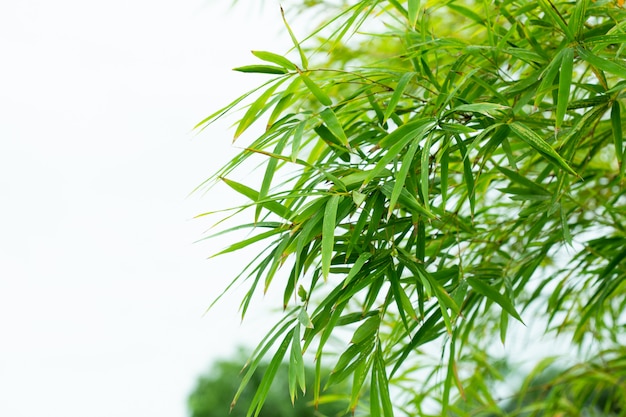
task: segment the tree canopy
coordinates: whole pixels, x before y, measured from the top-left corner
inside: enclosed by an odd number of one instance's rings
[[[294,47],[285,53],[253,51],[254,61],[234,70],[267,75],[267,82],[204,119],[197,127],[203,129],[226,114],[242,108],[233,136],[245,149],[205,184],[221,181],[250,202],[234,208],[236,226],[219,232],[248,230],[250,234],[226,247],[221,254],[252,247],[258,251],[234,282],[245,281],[250,288],[240,306],[244,316],[254,297],[275,285],[282,289],[284,315],[250,358],[249,376],[265,355],[272,359],[248,414],[256,416],[284,357],[289,361],[289,389],[292,396],[305,386],[304,371],[307,360],[316,363],[314,397],[321,395],[324,364],[333,367],[326,386],[349,379],[352,387],[349,411],[366,415],[502,415],[507,405],[492,382],[498,380],[497,355],[532,348],[528,339],[513,337],[523,329],[540,328],[533,336],[538,356],[546,356],[545,347],[560,343],[571,348],[572,357],[558,376],[574,375],[588,383],[573,395],[540,395],[534,407],[552,415],[576,415],[594,395],[594,384],[615,386],[615,390],[603,390],[606,405],[623,413],[626,394],[626,352],[624,346],[626,287],[626,208],[623,113],[626,84],[626,12],[621,1],[484,0],[472,1],[367,0],[355,1],[310,1],[284,3],[281,16]],[[257,164],[258,177],[241,175]],[[534,411],[523,407],[506,415]],[[559,356],[538,363],[539,369]]]

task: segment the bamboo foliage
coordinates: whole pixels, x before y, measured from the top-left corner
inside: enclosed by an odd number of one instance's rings
[[[289,350],[289,391],[313,389],[319,402],[324,387],[351,378],[350,410],[374,416],[442,414],[460,397],[498,409],[499,401],[487,398],[476,372],[489,375],[489,357],[480,356],[497,340],[506,344],[510,322],[537,323],[575,347],[620,346],[626,288],[626,204],[622,107],[625,96],[626,63],[624,53],[626,10],[616,1],[555,2],[548,0],[441,1],[366,0],[349,2],[314,1],[284,6],[283,19],[294,49],[286,54],[254,50],[255,61],[234,70],[266,74],[269,81],[206,118],[196,127],[202,129],[239,106],[245,110],[235,129],[235,139],[245,142],[245,150],[216,173],[208,183],[219,180],[248,199],[252,217],[235,228],[251,230],[249,237],[225,247],[223,254],[259,244],[264,248],[237,280],[248,280],[250,289],[241,304],[244,316],[254,295],[276,285],[283,290],[284,318],[258,347],[248,372],[267,354],[272,360],[248,416],[257,416],[277,368]],[[309,37],[299,40],[290,25],[290,9],[322,19]],[[251,156],[266,158],[256,180],[246,184],[233,178]],[[315,387],[303,387],[304,360],[314,360],[318,370]],[[344,329],[353,336],[342,343],[329,342]],[[322,364],[334,365],[331,375],[321,375]],[[435,359],[428,353],[434,349],[445,352]]]

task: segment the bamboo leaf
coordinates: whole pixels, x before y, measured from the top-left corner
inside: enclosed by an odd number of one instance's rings
[[[257,51],[253,50],[251,53],[260,59],[280,66],[281,67],[291,70],[296,70],[297,66],[286,58],[280,55],[271,52],[263,51]]]
[[[340,140],[342,145],[348,149],[350,149],[348,139],[337,117],[332,109],[326,108],[319,114],[332,134]]]
[[[332,106],[332,101],[326,93],[314,82],[305,74],[300,74],[300,77],[303,81],[309,90],[313,95],[313,96],[317,98],[319,102],[325,106]]]
[[[615,61],[611,61],[593,54],[589,51],[580,46],[577,46],[576,49],[580,57],[587,62],[593,66],[601,70],[618,76],[622,78],[626,78],[626,66]]]
[[[574,175],[578,175],[576,173],[560,155],[546,142],[530,128],[519,122],[514,122],[509,124],[509,126],[514,133],[538,152],[545,158],[553,164]]]
[[[338,205],[341,198],[339,195],[332,195],[328,200],[325,207],[322,231],[322,244],[321,248],[322,254],[322,274],[325,280],[328,278],[334,245],[334,233],[336,225],[336,217]]]
[[[542,72],[540,76],[541,81],[538,87],[534,102],[534,106],[538,107],[546,93],[551,87],[552,89],[553,82],[556,77],[561,66],[561,63],[563,59],[563,54],[564,56],[566,47],[559,52]]]
[[[390,198],[389,206],[387,216],[388,220],[392,214],[401,192],[403,189],[408,172],[413,163],[413,159],[417,150],[419,147],[420,140],[418,138],[414,138],[410,144],[408,149],[402,160],[401,168],[395,176],[395,183]]]
[[[252,73],[273,74],[286,74],[289,72],[284,68],[275,66],[267,65],[249,65],[245,66],[237,67],[233,68],[233,72],[234,71],[246,73]]]
[[[396,87],[390,99],[386,109],[384,115],[382,123],[386,123],[387,120],[391,115],[394,111],[398,103],[411,80],[415,77],[416,73],[412,72],[408,72],[403,74],[400,78]],[[411,4],[411,1],[409,1],[409,9]],[[419,0],[416,1],[419,3]]]
[[[523,324],[525,324],[509,299],[501,294],[496,290],[488,284],[479,279],[473,278],[471,277],[466,279],[468,283],[474,290],[483,295],[488,299],[498,304],[512,316]]]
[[[615,153],[622,166],[624,165],[624,139],[621,121],[621,117],[620,102],[617,100],[615,100],[612,105],[611,110],[611,118],[613,138],[614,139]]]
[[[274,92],[286,79],[285,77],[284,79],[276,83],[270,87],[252,103],[238,124],[234,137],[234,141],[249,127],[257,120],[259,116],[263,114],[269,107],[266,104],[268,100],[273,94]]]
[[[260,205],[284,219],[288,219],[292,215],[289,209],[275,200],[272,199],[268,200],[259,200],[259,193],[251,188],[232,180],[222,177],[221,180],[234,190],[239,193],[247,197],[251,200]]]
[[[308,61],[302,49],[300,44],[296,38],[292,30],[287,21],[285,16],[284,9],[280,6],[281,15],[285,26],[295,47],[298,51],[301,59],[302,67],[306,70],[308,67]]]
[[[267,368],[252,400],[246,417],[258,417],[259,414],[267,396],[276,374],[283,360],[285,354],[293,337],[293,331],[288,333],[282,342]]]
[[[573,62],[574,54],[572,48],[566,48],[563,54],[560,71],[558,96],[556,112],[556,130],[560,129],[568,106],[570,90],[572,82]]]
[[[581,39],[583,32],[584,28],[584,24],[586,20],[586,12],[588,0],[577,0],[575,3],[575,7],[573,12],[568,23],[571,30],[577,40]]]
[[[373,338],[380,325],[380,315],[375,315],[370,317],[361,324],[357,329],[354,334],[351,340],[351,343],[356,344],[362,343],[367,340]]]
[[[415,29],[419,12],[420,4],[420,0],[408,0],[408,16],[409,24],[412,29]]]
[[[538,2],[541,6],[544,11],[552,20],[555,23],[561,28],[569,41],[574,41],[574,35],[572,31],[563,18],[554,4],[551,0],[539,0]]]

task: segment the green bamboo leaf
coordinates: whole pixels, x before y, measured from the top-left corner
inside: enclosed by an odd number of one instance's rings
[[[622,78],[626,78],[626,66],[615,61],[610,61],[604,58],[602,58],[594,54],[580,46],[577,46],[576,49],[580,57],[587,62],[593,66],[601,70],[618,76]]]
[[[474,216],[475,208],[475,181],[471,163],[467,156],[468,154],[467,149],[463,140],[459,135],[455,135],[456,142],[457,142],[462,159],[463,163],[463,175],[467,189],[467,195],[470,205],[470,212],[472,217]]]
[[[354,416],[358,402],[363,386],[371,368],[372,363],[372,359],[371,357],[366,360],[360,363],[355,370],[353,376],[351,395],[350,400],[349,409]]]
[[[551,0],[539,0],[539,3],[544,11],[552,20],[555,23],[561,28],[569,41],[573,42],[575,39],[573,32],[564,20],[557,8],[554,5]]]
[[[504,347],[505,344],[508,329],[509,319],[509,314],[504,309],[501,311],[500,320],[500,340]]]
[[[375,167],[371,170],[363,181],[362,188],[374,178],[386,169],[387,165],[397,157],[405,146],[412,140],[433,127],[435,123],[433,118],[424,118],[401,126],[385,137],[378,143],[382,149],[389,144],[390,146],[377,163]]]
[[[344,131],[340,122],[332,109],[326,108],[319,114],[332,134],[340,140],[342,145],[348,149],[350,149],[348,139]]]
[[[233,68],[233,71],[248,73],[276,74],[286,74],[289,72],[284,68],[275,66],[267,65],[249,65]]]
[[[484,24],[485,19],[470,9],[455,3],[447,3],[447,7],[476,22],[480,24]]]
[[[587,18],[586,13],[587,5],[589,0],[577,0],[575,3],[575,7],[573,12],[570,17],[569,26],[576,39],[581,39],[583,32],[584,28],[584,24]]]
[[[306,328],[313,328],[313,324],[307,312],[305,307],[302,307],[299,314],[298,315],[298,319],[300,323],[301,324]],[[302,297],[302,294],[300,290],[299,289],[299,293]],[[305,299],[306,297],[306,291],[304,291]],[[305,290],[302,288],[301,286],[302,290]]]
[[[324,279],[328,278],[334,245],[336,222],[336,217],[338,205],[341,198],[339,195],[332,195],[328,200],[325,207],[322,231],[322,244],[321,248],[322,256],[322,274]]]
[[[525,125],[519,122],[514,122],[509,124],[509,126],[514,133],[538,152],[545,158],[553,164],[574,175],[578,175],[576,173],[560,155],[546,142],[535,132]]]
[[[337,363],[334,367],[327,382],[325,387],[327,388],[344,380],[360,365],[367,360],[375,345],[373,337],[365,343],[355,344],[350,345],[346,351],[341,355]]]
[[[553,82],[557,75],[565,52],[566,47],[559,52],[542,72],[540,76],[541,81],[537,89],[534,102],[534,106],[538,107],[542,100],[548,90],[552,88]]]
[[[501,294],[496,290],[488,284],[478,279],[471,277],[467,278],[468,283],[474,290],[488,298],[490,300],[498,304],[512,316],[523,324],[524,323],[520,316],[511,302],[507,297]]]
[[[266,103],[273,94],[276,89],[287,79],[283,77],[283,79],[271,86],[260,96],[252,103],[238,124],[233,140],[235,140],[263,114],[269,107]]]
[[[300,77],[303,81],[311,93],[317,98],[319,102],[325,106],[332,106],[332,101],[326,93],[314,82],[305,74],[301,73]]]
[[[624,165],[624,138],[622,129],[620,104],[619,100],[615,100],[612,105],[611,110],[611,116],[613,139],[614,139],[615,153],[622,166]]]
[[[374,364],[376,370],[376,374],[378,378],[378,385],[380,388],[380,398],[384,417],[393,417],[394,415],[393,408],[390,395],[389,387],[389,383],[385,369],[385,365],[382,353],[379,348],[375,353]]]
[[[604,46],[610,44],[621,44],[626,43],[626,33],[615,33],[613,34],[604,34],[600,36],[593,36],[585,38],[581,43],[587,46],[595,47],[599,47]]]
[[[252,244],[267,238],[284,232],[284,231],[278,228],[271,230],[259,234],[247,239],[242,240],[229,246],[221,251],[211,256],[212,258],[228,253],[242,249]]]
[[[371,374],[370,391],[370,407],[369,409],[371,417],[381,417],[381,411],[379,389],[376,369],[375,366]]]
[[[343,288],[345,288],[351,281],[360,271],[363,266],[368,259],[371,258],[372,254],[368,252],[363,252],[365,253],[361,253],[350,270],[348,274],[344,280]]]
[[[421,215],[433,219],[437,218],[432,212],[428,210],[419,203],[416,198],[412,195],[403,187],[398,198],[398,203],[405,209],[418,215]],[[390,197],[394,187],[396,183],[392,181],[390,182],[386,182],[381,188],[381,190],[385,196]]]
[[[402,160],[401,168],[395,176],[395,183],[390,198],[389,206],[387,215],[387,219],[390,219],[401,192],[403,190],[407,174],[413,163],[413,159],[418,148],[419,148],[420,138],[414,137],[407,151]]]
[[[372,338],[378,330],[381,322],[380,315],[375,315],[370,317],[361,324],[356,330],[351,340],[351,343],[356,344],[362,343],[367,340]]]
[[[265,51],[256,51],[254,49],[251,53],[260,59],[271,63],[279,65],[281,67],[291,70],[297,70],[297,66],[286,58],[280,55],[273,53]]]
[[[219,178],[235,191],[247,197],[251,200],[260,205],[284,219],[287,219],[291,217],[292,213],[283,205],[274,200],[269,199],[267,200],[259,200],[259,193],[255,190],[242,184],[224,177]]]
[[[278,163],[279,159],[270,157],[268,161],[263,179],[258,195],[257,200],[266,200]],[[273,153],[277,154],[281,154],[289,138],[290,138],[291,132],[287,132],[277,143]],[[261,211],[263,205],[257,205],[255,212],[255,222],[258,221]]]
[[[285,17],[284,9],[280,6],[281,15],[286,28],[294,45],[298,51],[302,62],[302,67],[306,70],[308,67],[308,61],[299,43]]]
[[[230,408],[231,412],[233,408],[251,379],[262,360],[272,346],[274,346],[279,337],[291,326],[292,322],[288,316],[286,316],[277,323],[266,335],[252,354],[250,359],[244,368],[246,371],[236,392],[231,403]]]
[[[266,370],[254,396],[251,402],[249,409],[247,413],[247,417],[258,417],[267,396],[271,387],[276,374],[282,363],[285,354],[293,337],[293,330],[286,335],[274,356],[270,362]]]
[[[562,59],[559,78],[559,84],[557,105],[556,112],[556,127],[557,131],[561,127],[568,104],[570,91],[572,83],[573,61],[574,53],[572,48],[565,48]]]
[[[289,364],[289,382],[291,399],[293,404],[295,400],[296,389],[298,386],[304,395],[306,392],[305,368],[302,349],[301,347],[300,328],[298,324],[294,328],[294,335],[292,341],[292,346]]]
[[[449,162],[449,148],[444,146],[442,153],[440,164],[440,191],[442,199],[441,210],[445,211],[447,201],[448,191],[448,184]],[[448,141],[448,137],[444,138],[444,143]]]
[[[415,77],[416,73],[412,72],[408,72],[403,74],[400,78],[396,87],[390,99],[386,109],[384,115],[382,123],[386,123],[388,119],[394,111],[398,103],[411,80]],[[409,6],[410,8],[411,1],[409,1]],[[416,1],[419,3],[419,0]]]
[[[302,121],[298,123],[294,132],[293,139],[291,147],[291,161],[294,162],[296,161],[299,153],[306,124],[306,121]]]
[[[488,117],[493,118],[501,113],[506,110],[510,109],[510,107],[495,103],[474,103],[468,104],[460,105],[450,110],[443,115],[447,116],[454,113],[466,112],[470,112],[482,114]]]
[[[524,176],[516,172],[501,166],[495,167],[512,181],[520,185],[529,189],[534,193],[546,196],[551,196],[550,192],[540,185]]]
[[[408,0],[408,16],[409,24],[412,29],[415,29],[419,12],[420,4],[420,0]]]
[[[426,137],[426,140],[422,149],[420,171],[420,180],[422,199],[424,207],[427,211],[430,211],[429,194],[429,188],[430,180],[429,182],[430,168],[430,159],[431,155],[430,152],[431,146],[432,134],[428,134]]]

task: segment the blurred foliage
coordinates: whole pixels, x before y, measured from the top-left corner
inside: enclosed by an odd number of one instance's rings
[[[199,122],[199,130],[237,109],[242,110],[233,135],[243,150],[205,183],[222,182],[249,201],[225,215],[236,225],[216,233],[248,231],[219,254],[254,248],[254,255],[233,284],[245,281],[249,288],[240,305],[244,317],[256,295],[278,285],[283,295],[284,315],[251,356],[249,376],[266,356],[272,358],[247,414],[257,416],[282,362],[288,355],[288,391],[293,395],[306,387],[319,397],[325,364],[332,366],[327,386],[350,380],[352,387],[348,409],[366,415],[448,415],[461,398],[471,406],[462,416],[487,411],[505,416],[507,404],[497,396],[497,348],[511,355],[536,350],[540,356],[553,352],[545,344],[565,345],[580,366],[564,367],[562,383],[549,386],[553,395],[534,397],[536,410],[555,410],[559,402],[575,404],[602,375],[621,375],[621,354],[604,356],[625,344],[626,308],[626,205],[623,103],[626,96],[626,12],[621,1],[483,0],[473,1],[349,0],[293,2],[282,5],[285,33],[294,43],[288,52],[253,51],[254,63],[234,69],[244,73],[267,74],[268,81]],[[310,388],[303,378],[303,351],[315,352],[317,381]],[[607,404],[619,404],[620,390],[601,389]],[[552,414],[585,415],[574,407]],[[593,371],[597,358],[607,358],[600,373]],[[257,177],[248,175],[250,166],[257,167]],[[367,381],[369,395],[361,395]]]
[[[237,404],[230,411],[231,401],[241,383],[241,370],[244,359],[241,355],[232,359],[217,361],[210,370],[199,378],[193,391],[188,398],[189,417],[223,417],[229,415],[233,417],[244,417],[267,369],[266,363],[259,366],[241,395]],[[330,417],[341,416],[345,414],[345,403],[349,387],[345,385],[339,386],[328,392],[325,402],[319,405],[317,411],[312,402],[312,392],[296,397],[292,405],[289,395],[287,376],[287,364],[283,364],[267,395],[265,403],[258,416],[263,417]],[[307,368],[308,383],[312,384],[311,376],[314,371]]]

